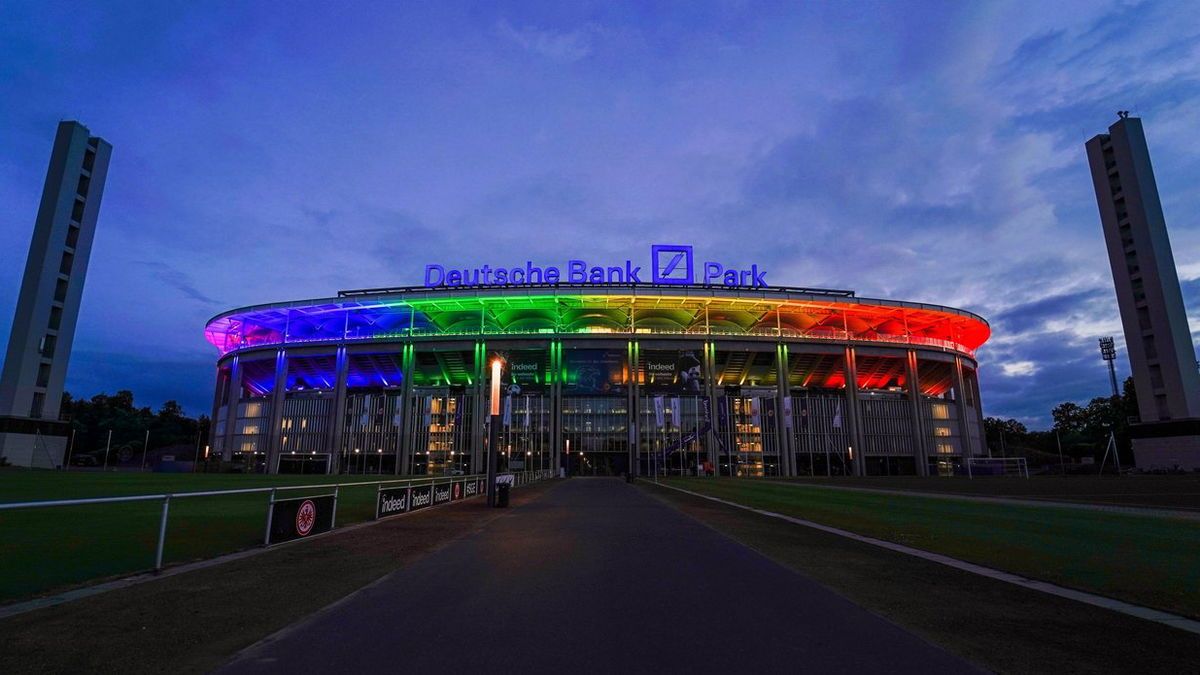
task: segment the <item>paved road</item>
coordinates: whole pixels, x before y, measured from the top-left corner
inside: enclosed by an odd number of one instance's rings
[[[224,669],[228,672],[344,672],[392,670],[398,672],[638,672],[656,670],[706,672],[965,672],[974,668],[798,574],[725,537],[617,479],[572,478],[478,532],[429,555],[342,602],[245,651]]]

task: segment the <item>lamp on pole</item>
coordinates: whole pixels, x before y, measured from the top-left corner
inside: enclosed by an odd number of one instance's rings
[[[489,441],[487,453],[487,505],[493,508],[496,504],[495,492],[497,469],[499,458],[500,396],[500,385],[503,362],[501,358],[497,357],[491,361],[490,406],[490,418]]]

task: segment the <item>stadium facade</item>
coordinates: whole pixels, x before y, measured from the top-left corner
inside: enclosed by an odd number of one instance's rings
[[[759,266],[731,269],[713,261],[694,265],[690,246],[654,246],[646,270],[633,262],[598,267],[576,259],[560,267],[425,267],[425,286],[343,291],[337,297],[245,307],[220,314],[207,322],[206,339],[220,351],[209,452],[268,471],[429,474],[484,471],[490,361],[503,359],[501,450],[507,469],[561,468],[573,474],[713,473],[742,476],[952,473],[968,457],[985,455],[975,352],[991,334],[985,319],[965,311],[927,304],[858,298],[850,291],[769,286]]]

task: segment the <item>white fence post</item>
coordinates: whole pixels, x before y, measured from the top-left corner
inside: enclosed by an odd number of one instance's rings
[[[163,564],[163,554],[169,511],[169,507],[171,495],[167,493],[163,500],[155,562],[155,571],[161,571]]]
[[[331,517],[331,531],[336,528],[337,502],[338,504],[339,486],[335,485],[335,489],[333,495],[333,505]]]
[[[265,546],[269,545],[270,541],[270,535],[273,523],[273,511],[276,498],[276,489],[272,488],[269,497],[268,511],[266,521],[263,544]]]

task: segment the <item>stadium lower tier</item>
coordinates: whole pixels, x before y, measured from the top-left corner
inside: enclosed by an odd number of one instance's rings
[[[678,337],[615,339],[583,335],[542,339],[427,339],[392,343],[295,345],[243,349],[226,354],[219,363],[209,452],[255,471],[426,475],[484,472],[490,417],[490,363],[501,361],[500,470],[548,469],[586,475],[652,474],[745,476],[951,474],[969,457],[985,455],[976,363],[970,356],[949,348]]]

